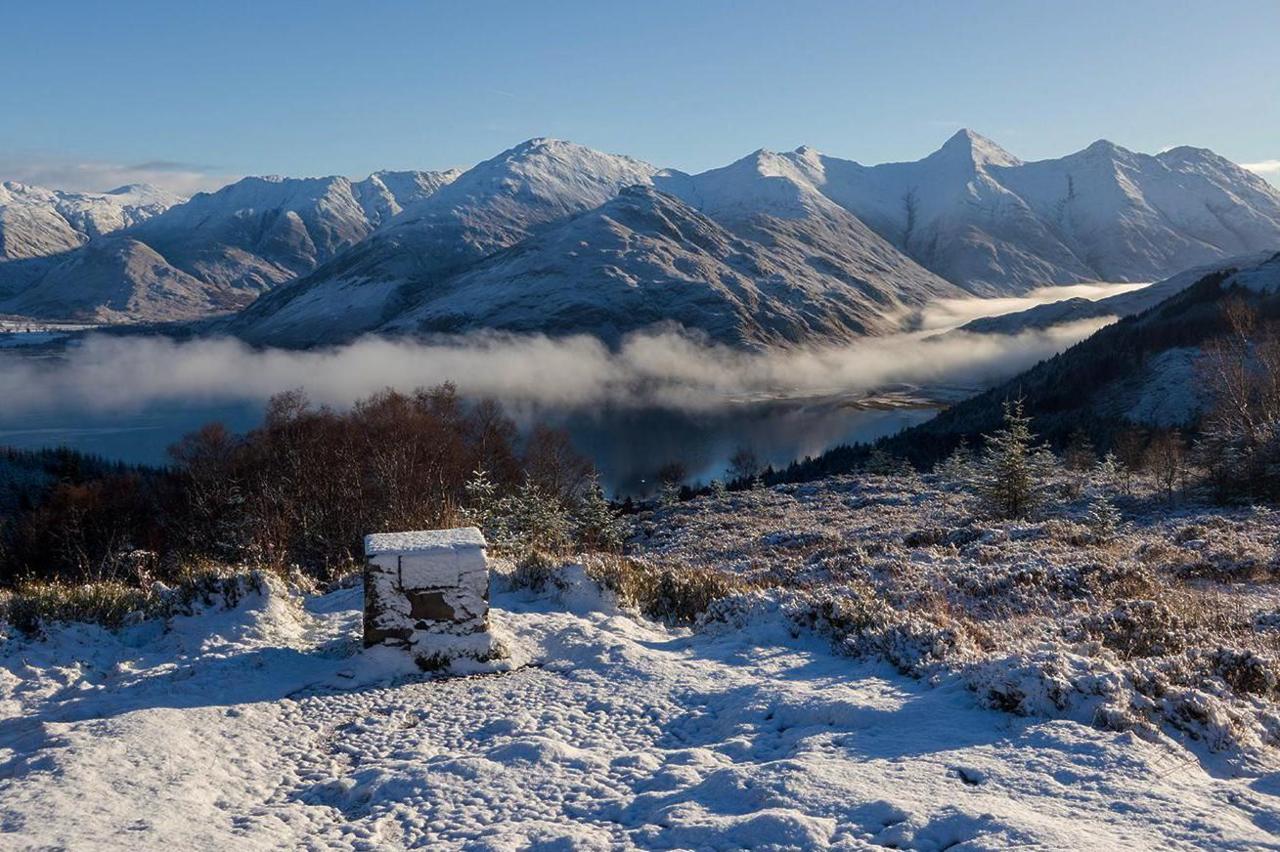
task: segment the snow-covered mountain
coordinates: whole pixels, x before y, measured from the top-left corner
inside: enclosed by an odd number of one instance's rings
[[[0,303],[0,313],[113,322],[197,319],[242,308],[264,291],[304,274],[358,242],[410,206],[421,202],[458,175],[454,172],[379,172],[358,183],[343,177],[307,178],[251,177],[129,222],[110,232],[99,231],[89,245],[79,247],[84,240],[0,266],[0,292],[16,294]]]
[[[803,147],[788,153],[759,151],[722,168],[691,175],[558,140],[532,139],[462,172],[378,172],[367,178],[250,178],[169,208],[139,190],[91,196],[116,198],[113,216],[51,195],[0,205],[0,236],[9,262],[0,264],[0,313],[117,321],[204,318],[254,303],[216,327],[258,342],[296,346],[341,341],[369,331],[509,327],[612,335],[645,317],[682,324],[724,340],[779,342],[883,332],[909,324],[915,308],[938,296],[1015,294],[1046,285],[1098,281],[1150,281],[1238,256],[1280,249],[1280,192],[1251,173],[1204,149],[1176,148],[1151,157],[1102,141],[1060,159],[1025,163],[990,140],[965,129],[921,161],[866,166]],[[722,299],[731,280],[745,288],[714,315],[689,311],[689,300]],[[601,209],[630,186],[655,187],[664,197],[641,193],[616,209]],[[651,226],[664,216],[683,225],[671,234]],[[37,196],[7,184],[3,198]],[[698,277],[699,291],[667,285]],[[630,280],[635,291],[623,298],[615,283]],[[84,250],[87,241],[131,240]],[[808,313],[785,320],[800,299]],[[695,241],[714,231],[717,249]],[[569,227],[568,222],[594,210],[600,215]]]
[[[47,256],[71,250],[93,238],[143,222],[182,202],[182,198],[153,186],[139,184],[121,187],[106,193],[66,192],[12,182],[2,182],[0,186],[0,262]]]
[[[1136,154],[1104,140],[1060,159],[1024,163],[981,135],[962,129],[936,152],[919,161],[865,166],[802,148],[787,155],[822,191],[927,268],[979,295],[1024,292],[1037,286],[1093,281],[1137,281],[1161,279],[1185,268],[1246,253],[1280,248],[1280,192],[1257,176],[1205,149],[1175,148],[1154,156]]]
[[[678,199],[647,186],[630,186],[605,204],[497,254],[447,281],[444,294],[432,294],[382,327],[384,331],[459,332],[484,328],[562,334],[588,330],[610,343],[635,330],[667,324],[702,333],[724,344],[786,346],[808,342],[842,340],[898,328],[897,318],[952,287],[899,255],[898,265],[871,272],[861,258],[843,261],[832,247],[824,261],[821,250],[797,251],[795,242],[780,241],[767,245],[739,237]]]
[[[631,158],[601,153],[572,143],[548,139],[532,139],[474,167],[425,200],[411,206],[371,238],[307,276],[264,297],[231,322],[229,329],[250,339],[293,345],[341,340],[372,329],[394,319],[400,311],[441,291],[442,281],[491,254],[514,245],[535,232],[565,218],[599,207],[628,185],[650,183],[657,168]]]
[[[562,334],[587,331],[611,342],[628,332],[655,325],[676,325],[733,345],[781,345],[838,340],[893,330],[929,299],[961,292],[908,259],[845,210],[828,200],[780,156],[762,151],[724,169],[691,176],[558,141],[538,139],[521,145],[475,168],[338,260],[260,300],[230,324],[237,333],[257,341],[301,345],[340,340],[365,331],[456,332],[488,328]]]

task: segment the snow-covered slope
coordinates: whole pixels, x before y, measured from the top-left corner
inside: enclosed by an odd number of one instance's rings
[[[360,204],[370,224],[375,227],[384,224],[403,211],[405,207],[427,199],[441,188],[456,179],[462,172],[458,168],[444,171],[380,171],[374,173],[364,180],[352,184],[353,194]]]
[[[405,194],[399,197],[379,174],[355,185],[345,177],[303,178],[247,177],[214,193],[200,193],[184,204],[132,231],[131,236],[148,243],[174,265],[207,282],[231,286],[257,293],[306,273],[368,236],[377,226],[395,217],[406,204],[416,203],[447,183],[447,174],[400,174],[393,177],[391,184]]]
[[[1097,280],[1134,281],[1160,279],[1185,268],[1244,253],[1280,249],[1280,193],[1260,178],[1204,149],[1176,148],[1155,156],[1136,154],[1103,140],[1061,159],[1024,163],[979,134],[963,129],[938,151],[920,161],[867,166],[822,155],[806,147],[787,155],[826,195],[852,212],[924,266],[978,294],[1022,292],[1039,286]]]
[[[180,203],[182,198],[146,184],[126,186],[104,193],[63,192],[14,182],[0,183],[0,264],[10,261],[44,257],[73,250],[93,238],[143,222]],[[0,266],[0,295],[16,290],[16,282],[10,280]]]
[[[932,298],[958,295],[958,289],[920,267],[812,186],[784,157],[761,151],[724,169],[689,176],[553,140],[533,140],[474,168],[424,203],[408,209],[393,224],[307,278],[266,296],[230,324],[232,329],[251,340],[294,345],[331,341],[374,329],[423,332],[494,328],[562,334],[582,331],[613,341],[626,332],[657,324],[675,324],[726,343],[779,345],[836,340],[897,329],[905,317]],[[634,187],[612,202],[624,185]]]
[[[211,193],[201,193],[150,218],[138,217],[117,233],[96,237],[86,246],[68,243],[37,258],[0,266],[0,293],[17,294],[0,304],[0,313],[121,322],[194,319],[238,309],[269,288],[305,273],[363,239],[411,205],[419,203],[457,176],[454,172],[382,172],[356,183],[344,177],[309,178],[249,177]]]
[[[385,331],[456,332],[486,328],[554,334],[588,331],[614,344],[626,333],[669,323],[725,344],[786,346],[808,342],[844,340],[897,328],[897,317],[950,286],[921,269],[859,268],[857,261],[824,260],[816,237],[803,252],[779,240],[764,244],[739,237],[675,198],[646,186],[633,186],[603,205],[500,253],[448,281],[442,294],[432,294],[382,327]],[[902,273],[897,282],[889,278],[895,271]]]
[[[1238,298],[1253,306],[1264,317],[1280,315],[1280,252],[1248,265],[1233,265],[1205,271],[1191,283],[1175,278],[1181,289],[1158,304],[1106,327],[1062,353],[980,395],[945,410],[935,418],[892,439],[899,448],[947,437],[987,435],[999,428],[1004,400],[1021,397],[1035,418],[1037,432],[1052,440],[1063,441],[1077,428],[1104,434],[1127,422],[1159,427],[1193,426],[1207,403],[1205,383],[1197,380],[1195,366],[1206,342],[1228,332],[1223,310],[1226,300]]]
[[[33,317],[53,317],[70,320],[105,323],[177,321],[231,311],[243,306],[252,298],[243,291],[202,281],[173,266],[146,244],[122,234],[91,241],[82,248],[58,258],[50,258],[46,270],[35,284],[0,304],[0,312]]]
[[[632,158],[601,153],[572,143],[548,139],[532,139],[474,167],[425,200],[412,205],[376,235],[307,276],[260,299],[228,326],[232,331],[251,340],[294,345],[345,339],[392,320],[406,306],[432,296],[449,276],[555,222],[600,206],[628,185],[649,183],[657,169]]]
[[[1017,334],[1029,329],[1042,329],[1065,323],[1100,317],[1124,317],[1142,312],[1194,284],[1205,276],[1227,267],[1246,269],[1257,266],[1270,258],[1274,252],[1260,252],[1195,267],[1161,281],[1137,289],[1098,299],[1074,298],[1040,305],[1021,311],[974,320],[962,326],[961,331],[984,334]]]
[[[1063,719],[1023,718],[980,707],[974,693],[951,681],[934,688],[881,664],[835,655],[826,641],[774,615],[697,633],[634,619],[580,586],[554,597],[496,590],[492,622],[514,652],[512,671],[436,680],[392,668],[384,655],[357,652],[362,591],[357,587],[305,598],[278,590],[248,594],[236,608],[135,625],[118,633],[81,625],[58,628],[48,640],[0,644],[0,845],[13,848],[118,849],[738,849],[1267,848],[1275,826],[1275,777],[1256,772],[1237,777],[1203,766],[1189,748]]]

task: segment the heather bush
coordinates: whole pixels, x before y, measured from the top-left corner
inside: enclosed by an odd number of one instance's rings
[[[8,590],[0,591],[0,621],[28,635],[41,635],[48,626],[60,623],[85,623],[115,629],[136,621],[191,613],[198,607],[217,606],[231,609],[250,593],[265,593],[272,584],[286,583],[306,589],[310,587],[302,577],[259,570],[241,569],[210,563],[199,563],[175,569],[170,582],[156,581],[143,586],[116,580],[73,582],[58,580],[27,580]]]
[[[1280,622],[1273,588],[1280,524],[1275,512],[1257,509],[1222,511],[1186,503],[1171,512],[1161,500],[1127,498],[1120,522],[1105,475],[1049,517],[992,519],[979,495],[954,487],[942,477],[852,476],[735,494],[728,500],[698,499],[645,516],[631,547],[647,563],[712,565],[764,586],[713,602],[699,621],[706,629],[758,625],[763,618],[821,634],[850,656],[883,659],[909,674],[935,679],[956,676],[991,706],[1026,715],[1064,717],[1144,736],[1194,738],[1237,759],[1280,743],[1280,698],[1272,684],[1280,651]]]

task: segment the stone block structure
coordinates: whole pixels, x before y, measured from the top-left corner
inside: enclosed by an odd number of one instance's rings
[[[374,534],[365,537],[366,566],[365,570],[364,647],[380,645],[403,648],[425,669],[441,669],[459,657],[485,661],[493,656],[493,645],[488,630],[489,574],[485,551],[486,543],[479,529],[469,528]]]

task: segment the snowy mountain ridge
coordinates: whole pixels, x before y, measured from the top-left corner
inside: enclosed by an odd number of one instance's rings
[[[522,279],[490,280],[485,302],[506,316],[554,279],[570,290],[555,300],[563,309],[587,292],[603,292],[594,282],[631,279],[648,292],[653,314],[682,325],[689,317],[657,295],[687,273],[655,279],[654,270],[704,252],[696,245],[655,242],[627,248],[609,244],[620,232],[589,227],[622,275],[612,279],[561,241],[531,244],[521,264],[488,260],[606,204],[629,186],[651,186],[760,252],[775,252],[769,263],[786,284],[753,296],[771,300],[784,291],[819,294],[818,315],[838,316],[857,300],[859,321],[833,332],[835,339],[901,327],[921,301],[962,291],[982,296],[1022,293],[1040,286],[1095,281],[1148,281],[1237,256],[1280,249],[1280,193],[1260,178],[1206,149],[1183,147],[1148,156],[1102,140],[1060,159],[1025,162],[982,135],[963,129],[923,160],[867,166],[804,147],[783,154],[762,149],[724,167],[692,175],[555,139],[533,138],[461,172],[376,172],[365,179],[252,177],[86,238],[26,217],[27,226],[1,230],[23,235],[21,255],[0,267],[0,313],[114,321],[205,318],[256,303],[218,327],[257,342],[299,345],[341,341],[369,331],[450,327],[430,304],[437,299],[457,300],[454,278],[521,274]],[[135,247],[82,251],[85,239],[112,240],[112,234],[140,243],[159,260],[122,263],[143,253]],[[586,313],[577,330],[594,333],[629,324],[628,318]],[[509,323],[465,312],[458,316],[462,327],[506,327]],[[719,273],[693,283],[713,302]],[[536,252],[546,276],[529,278],[527,264]],[[541,315],[535,309],[516,325],[537,330]],[[21,219],[10,202],[0,205],[0,218]],[[725,339],[758,337],[743,324]],[[564,329],[563,318],[547,314],[546,328]],[[796,328],[830,325],[806,320]],[[509,295],[501,306],[487,297]]]
[[[613,344],[629,333],[665,323],[696,331],[717,342],[735,346],[791,346],[814,340],[845,340],[896,329],[896,317],[953,288],[905,259],[892,270],[896,284],[885,287],[872,271],[830,256],[825,269],[812,261],[823,248],[820,235],[811,232],[803,250],[779,234],[768,245],[733,232],[674,197],[645,185],[626,187],[612,200],[490,257],[448,281],[445,292],[429,296],[378,329],[389,332],[462,332],[491,328],[558,335],[580,332],[585,322],[597,336]]]
[[[28,251],[22,258],[0,267],[0,294],[14,294],[0,303],[0,313],[104,322],[143,322],[191,320],[241,309],[262,292],[305,273],[356,243],[457,177],[457,170],[442,172],[378,172],[359,182],[339,176],[315,178],[247,177],[211,193],[201,193],[148,216],[135,216],[117,228],[98,231],[89,242],[62,240],[40,254]],[[149,199],[142,191],[121,197]]]
[[[1135,281],[1161,279],[1189,267],[1241,254],[1280,247],[1280,192],[1252,173],[1205,149],[1178,147],[1155,155],[1137,154],[1103,139],[1060,159],[1023,162],[981,135],[963,129],[933,154],[919,161],[866,166],[802,148],[788,155],[826,195],[858,216],[926,268],[980,295],[1024,292],[1037,286],[1095,281]]]
[[[367,332],[450,333],[486,328],[559,334],[587,332],[609,340],[650,325],[675,325],[731,345],[794,345],[891,331],[932,297],[961,295],[959,289],[922,269],[809,184],[784,158],[762,152],[721,170],[693,176],[554,140],[536,139],[515,147],[476,167],[357,246],[315,272],[270,293],[227,324],[229,331],[257,342],[300,346],[339,342]]]
[[[182,198],[157,187],[141,184],[124,186],[102,193],[60,191],[11,181],[0,182],[0,262],[40,257],[76,248],[90,239],[143,222],[182,202]]]

